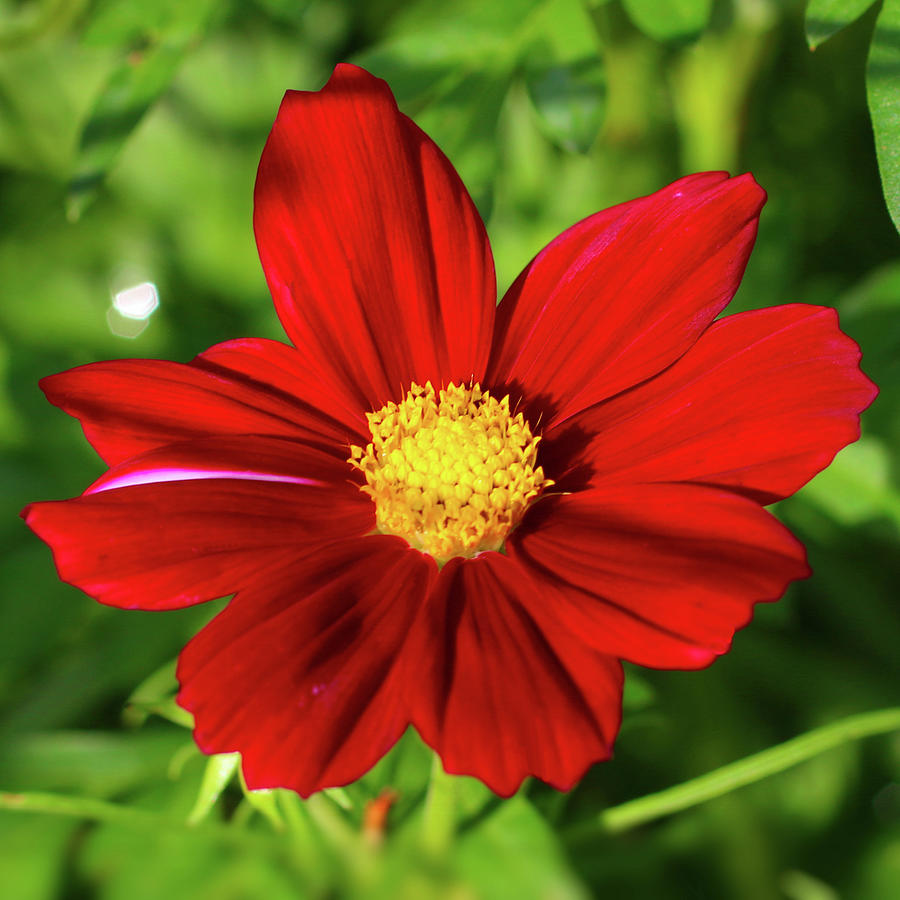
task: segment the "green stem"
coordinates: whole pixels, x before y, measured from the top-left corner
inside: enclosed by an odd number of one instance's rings
[[[789,768],[836,747],[865,737],[900,730],[900,707],[854,715],[822,727],[678,785],[607,809],[594,818],[568,829],[565,838],[575,841],[623,832],[628,829],[695,806]]]
[[[437,857],[444,856],[452,844],[455,830],[456,782],[454,777],[445,772],[440,757],[436,753],[433,759],[430,780],[424,807],[422,834],[422,845],[428,852]]]
[[[207,836],[230,844],[248,846],[271,850],[283,846],[283,841],[278,837],[269,837],[212,823],[193,826],[181,820],[158,813],[98,799],[40,792],[0,792],[0,810],[59,815],[106,823],[114,823],[138,828],[169,829]]]

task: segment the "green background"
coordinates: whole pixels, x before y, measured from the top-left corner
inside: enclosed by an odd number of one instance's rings
[[[900,245],[887,208],[896,205],[899,4],[813,0],[806,32],[804,3],[772,0],[685,0],[434,2],[289,0],[1,3],[0,7],[0,467],[3,491],[0,627],[0,789],[103,799],[161,815],[143,824],[0,812],[0,894],[13,900],[344,897],[565,898],[569,897],[886,899],[900,894],[900,735],[847,744],[788,771],[683,813],[618,835],[570,830],[606,807],[659,790],[845,715],[896,704],[900,654],[900,490]],[[133,689],[173,658],[211,609],[155,614],[105,609],[56,579],[49,553],[16,516],[27,501],[75,496],[104,469],[73,421],[43,401],[38,378],[80,363],[132,355],[187,360],[214,342],[247,335],[282,337],[256,257],[251,226],[252,187],[259,155],[285,88],[318,89],[339,60],[357,61],[388,80],[402,105],[454,161],[487,221],[502,291],[534,253],[569,224],[608,205],[655,190],[682,174],[710,168],[752,172],[769,193],[755,252],[731,311],[791,302],[834,304],[882,393],[864,420],[864,438],[777,512],[806,543],[815,575],[777,604],[762,606],[729,655],[704,672],[629,671],[624,724],[614,760],[594,768],[568,796],[533,782],[511,801],[496,803],[472,780],[457,784],[457,836],[425,853],[419,841],[430,758],[413,734],[368,777],[343,794],[306,803],[274,794],[245,801],[231,782],[198,829],[181,825],[195,803],[206,765],[182,727],[166,719],[172,669],[164,668],[127,707]],[[110,313],[113,291],[144,279],[158,285],[161,306],[144,324]],[[358,838],[364,804],[387,785],[400,792],[381,848]]]

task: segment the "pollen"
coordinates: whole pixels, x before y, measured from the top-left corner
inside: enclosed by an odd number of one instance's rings
[[[528,506],[544,489],[553,484],[536,464],[539,440],[521,414],[511,414],[508,395],[499,401],[475,383],[468,387],[451,384],[437,392],[429,381],[423,386],[414,383],[401,403],[390,402],[367,417],[373,440],[366,447],[352,446],[349,462],[364,474],[367,482],[361,489],[373,498],[376,509],[376,527],[380,533],[399,535],[415,548],[432,555],[441,565],[454,556],[471,557],[482,551],[500,549],[509,533],[518,525]]]

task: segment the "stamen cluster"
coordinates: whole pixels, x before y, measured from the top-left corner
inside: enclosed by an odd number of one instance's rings
[[[367,415],[373,441],[364,449],[353,445],[349,462],[365,474],[367,484],[361,488],[375,501],[377,529],[382,532],[401,536],[414,547],[432,555],[441,564],[455,556],[472,556],[481,551],[499,549],[535,497],[553,482],[545,478],[542,468],[535,465],[540,437],[535,437],[521,414],[511,415],[508,396],[498,401],[476,383],[468,387],[451,384],[437,393],[430,382],[423,386],[413,383],[404,400]]]

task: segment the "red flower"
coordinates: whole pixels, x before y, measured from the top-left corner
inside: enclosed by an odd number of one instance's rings
[[[765,196],[751,176],[698,173],[651,195],[590,216],[558,237],[530,263],[496,308],[492,256],[481,219],[447,158],[398,108],[385,83],[352,66],[339,66],[323,91],[287,93],[259,164],[254,223],[260,255],[279,317],[293,345],[248,338],[215,346],[188,364],[129,359],[84,366],[43,380],[48,399],[75,417],[110,469],[78,499],[32,504],[24,513],[29,526],[53,548],[60,577],[108,605],[166,610],[237,593],[226,609],[188,644],[179,662],[180,703],[196,716],[195,740],[205,752],[240,751],[250,787],[289,787],[304,795],[360,777],[412,724],[452,772],[471,774],[508,796],[528,774],[569,789],[591,763],[609,757],[620,719],[621,659],[659,668],[700,669],[725,652],[757,602],[776,600],[791,581],[809,575],[803,546],[762,507],[797,490],[858,435],[858,415],[877,393],[858,368],[859,353],[828,308],[792,305],[717,318],[740,284]]]

